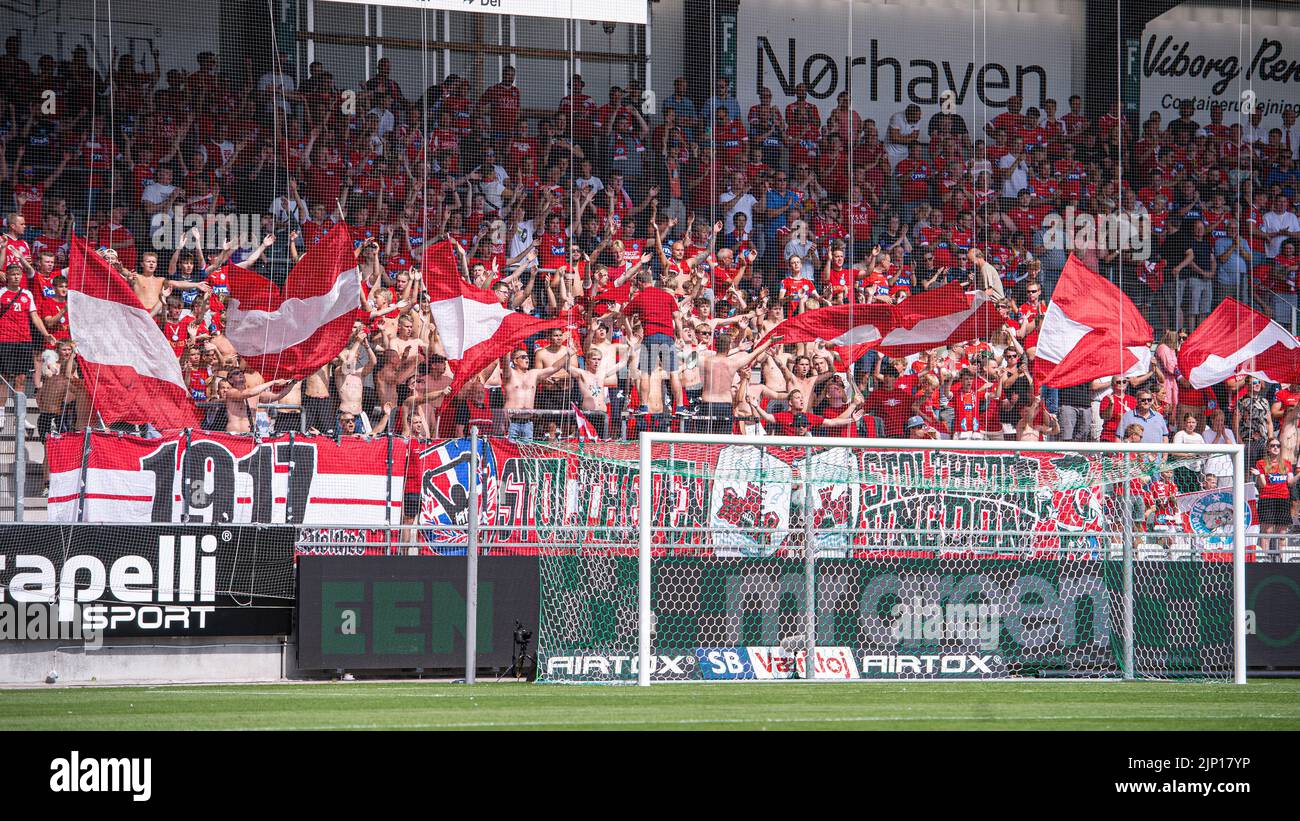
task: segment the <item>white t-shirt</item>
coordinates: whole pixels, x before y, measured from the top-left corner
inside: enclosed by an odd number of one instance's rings
[[[1177,445],[1182,444],[1205,444],[1204,437],[1199,433],[1189,433],[1180,428],[1172,437],[1172,443]],[[1189,467],[1199,472],[1203,470],[1204,460],[1200,462],[1194,463]]]
[[[900,136],[907,136],[919,133],[921,129],[920,122],[912,124],[907,121],[905,112],[898,112],[890,117],[887,129],[885,143],[886,152],[892,166],[896,166],[901,161],[907,158],[909,151],[909,143],[894,143],[889,140],[889,130],[896,130]]]
[[[1028,186],[1028,161],[1020,162],[1017,166],[1017,157],[1013,154],[1007,154],[1000,161],[998,166],[1002,169],[1010,169],[1015,165],[1015,170],[1008,175],[1003,184],[1002,197],[1012,199],[1016,198],[1021,190]]]
[[[490,180],[480,180],[477,187],[479,191],[483,196],[485,200],[493,209],[500,210],[503,205],[503,193],[505,189],[505,185],[500,178]]]
[[[597,193],[603,191],[604,185],[601,179],[594,175],[586,178],[578,178],[574,180],[574,186],[575,190],[581,190],[585,188]]]
[[[720,203],[727,208],[724,232],[729,233],[734,230],[734,214],[743,212],[747,218],[747,225],[752,227],[754,223],[752,210],[757,201],[755,197],[748,193],[740,196],[738,200],[735,193],[729,191],[719,196]]]
[[[280,106],[286,113],[290,111],[290,105],[284,94],[296,92],[296,84],[294,78],[285,73],[272,71],[265,74],[259,79],[258,86],[259,91],[265,92],[270,91],[274,93],[274,103]]]
[[[807,260],[811,256],[812,252],[815,247],[815,243],[810,239],[799,240],[791,238],[787,243],[784,249],[784,258],[788,259],[793,256],[799,256]]]
[[[1300,220],[1293,211],[1285,211],[1279,214],[1275,211],[1269,211],[1264,215],[1261,225],[1262,231],[1266,233],[1276,231],[1300,231]],[[1267,248],[1267,256],[1271,258],[1277,256],[1282,245],[1288,238],[1282,234],[1270,238]]]
[[[1221,477],[1230,477],[1233,472],[1231,457],[1225,454],[1217,454],[1207,458],[1204,463],[1203,468],[1204,473]],[[1221,436],[1208,427],[1206,429],[1202,437],[1206,444],[1236,444],[1237,440],[1232,429],[1225,426],[1224,434]]]
[[[176,185],[166,185],[156,182],[151,182],[142,190],[141,202],[156,205],[160,205],[166,202],[177,189]]]
[[[508,258],[514,258],[523,253],[532,245],[536,229],[534,220],[526,220],[516,224],[511,240],[508,253]]]
[[[282,196],[275,199],[268,210],[277,222],[286,222],[293,221],[300,224],[310,219],[310,211],[305,201],[300,199],[295,201],[287,196]]]

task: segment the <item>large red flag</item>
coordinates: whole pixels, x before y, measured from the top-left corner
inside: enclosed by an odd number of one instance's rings
[[[569,324],[566,318],[544,320],[511,310],[502,305],[494,293],[471,285],[460,275],[450,241],[444,241],[426,248],[422,270],[430,298],[429,309],[454,375],[449,394],[454,398],[465,383],[507,352],[537,333]]]
[[[150,423],[162,431],[196,427],[200,421],[175,354],[159,326],[141,304],[127,281],[78,237],[70,237],[68,316],[70,333],[76,345],[82,374],[95,411],[106,425],[121,421],[136,424]]]
[[[898,304],[880,303],[832,306],[808,311],[785,320],[772,329],[767,336],[781,333],[783,344],[821,340],[832,342],[844,348],[843,357],[847,363],[854,361],[872,347],[889,356],[903,356],[921,351],[990,336],[1004,321],[992,303],[981,292],[972,298],[955,282],[935,290],[910,296]]]
[[[299,379],[309,375],[333,359],[346,346],[361,303],[361,278],[347,226],[340,223],[301,257],[289,273],[283,292],[265,277],[234,265],[226,268],[230,294],[225,333],[237,352],[268,381],[281,378]]]
[[[899,357],[943,346],[962,343],[977,339],[990,339],[1005,321],[994,304],[983,291],[968,295],[960,283],[950,283],[937,289],[921,292],[908,297],[897,304],[896,325],[884,336],[877,349],[885,355]]]
[[[1195,389],[1205,388],[1239,373],[1249,373],[1273,383],[1291,384],[1300,379],[1300,341],[1272,319],[1229,297],[1184,341],[1179,351],[1180,369]]]
[[[1033,372],[1035,381],[1045,387],[1070,387],[1093,380],[1121,374],[1144,372],[1149,368],[1151,353],[1148,346],[1153,340],[1152,328],[1133,304],[1117,286],[1087,268],[1072,254],[1068,259],[1053,293],[1040,330]]]

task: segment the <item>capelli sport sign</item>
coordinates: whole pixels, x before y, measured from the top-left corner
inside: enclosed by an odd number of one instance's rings
[[[11,527],[0,530],[0,603],[39,603],[52,606],[60,623],[80,619],[80,627],[107,636],[286,635],[291,629],[292,600],[263,596],[263,579],[288,578],[292,572],[292,529],[281,529],[105,527],[61,527],[48,525]]]

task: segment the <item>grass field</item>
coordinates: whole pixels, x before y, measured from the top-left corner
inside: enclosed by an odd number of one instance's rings
[[[125,687],[0,690],[0,730],[524,729],[549,730],[574,729],[891,729],[1300,730],[1300,680],[1260,680],[1244,686],[1192,683],[1051,682],[799,684],[678,684],[650,687],[529,685],[516,683],[467,685],[419,682]]]

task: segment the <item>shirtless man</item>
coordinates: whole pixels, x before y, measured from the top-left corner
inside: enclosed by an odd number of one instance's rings
[[[654,371],[649,374],[649,390],[646,396],[640,398],[646,409],[646,414],[639,422],[643,430],[654,431],[666,431],[670,429],[669,422],[673,407],[666,400],[664,387],[670,383],[670,375],[662,368],[662,363],[658,363]]]
[[[570,400],[571,379],[566,364],[539,385],[539,400],[534,407],[549,409],[567,410]],[[559,328],[553,328],[548,333],[548,345],[536,351],[536,368],[542,369],[550,368],[570,356],[572,352],[566,343],[566,330]]]
[[[166,278],[157,274],[158,263],[157,254],[146,252],[140,259],[140,273],[127,271],[118,260],[116,252],[111,249],[104,249],[98,253],[131,285],[133,291],[146,311],[152,314],[162,306],[162,296],[164,289],[197,290],[205,294],[212,290],[206,282],[191,282],[179,279],[174,280]]]
[[[680,395],[686,408],[693,407],[699,402],[703,392],[703,383],[700,371],[701,358],[709,354],[709,347],[700,341],[702,332],[708,339],[713,336],[706,325],[694,325],[687,321],[678,333],[678,353],[679,371],[672,376],[678,380]]]
[[[75,346],[70,340],[60,340],[55,349],[57,357],[42,356],[42,368],[43,382],[36,392],[39,414],[37,428],[39,438],[44,441],[50,433],[63,433],[73,429],[77,418],[77,402],[71,387],[81,379],[74,354]]]
[[[302,380],[294,380],[290,385],[287,393],[282,394],[274,401],[277,406],[274,419],[274,433],[278,434],[305,430],[302,426],[303,417],[302,412],[303,397],[302,390]]]
[[[797,390],[801,391],[805,398],[814,396],[817,388],[823,383],[834,376],[834,369],[829,367],[819,373],[813,366],[813,355],[806,353],[793,356],[793,367],[789,366],[777,357],[777,363],[783,374],[787,393]]]
[[[606,376],[617,369],[617,363],[604,363],[602,352],[593,348],[588,348],[583,369],[571,364],[568,369],[578,386],[581,396],[581,409],[583,414],[597,431],[601,438],[609,438],[609,419],[607,393],[604,383]],[[657,386],[660,408],[662,412],[662,378],[656,384],[652,373],[651,384]],[[663,374],[662,368],[657,368],[656,373]],[[643,397],[643,402],[647,402],[649,398]]]
[[[227,420],[226,432],[231,434],[252,433],[256,404],[276,401],[289,391],[295,380],[279,379],[252,385],[243,370],[235,369],[230,371],[222,399],[225,403]],[[284,387],[277,392],[276,387]]]
[[[616,367],[606,369],[605,386],[611,390],[610,413],[613,418],[621,417],[629,388],[628,379],[629,358],[635,349],[625,341],[612,341],[611,336],[611,328],[599,320],[593,320],[591,330],[587,339],[587,347],[599,350],[605,363],[615,363]]]
[[[396,322],[396,336],[385,336],[386,353],[382,365],[375,375],[375,386],[381,403],[388,403],[401,407],[411,393],[407,383],[416,375],[417,368],[425,358],[426,350],[424,345],[415,334],[415,318],[409,314],[405,314]]]
[[[354,332],[351,342],[334,361],[334,377],[339,397],[338,411],[340,415],[345,413],[357,416],[363,413],[364,380],[375,368],[375,357],[363,329]],[[364,365],[358,364],[362,347],[366,349],[367,357]],[[329,427],[333,430],[335,426],[332,421]]]
[[[319,432],[330,429],[336,416],[330,396],[329,386],[332,365],[327,363],[303,380],[303,394],[302,407],[306,417],[304,421],[307,429]]]
[[[525,412],[535,410],[539,384],[551,379],[561,371],[568,369],[569,352],[565,351],[559,360],[548,366],[541,366],[542,350],[538,352],[538,367],[529,368],[529,358],[526,351],[516,350],[501,359],[504,406],[509,419],[508,438],[533,440],[533,419]]]
[[[439,353],[430,355],[427,363],[422,363],[418,366],[416,376],[409,381],[411,395],[405,402],[406,415],[421,418],[424,427],[434,434],[439,434],[442,427],[440,423],[441,412],[446,402],[454,376],[448,368],[446,358]]]
[[[770,337],[747,354],[742,351],[731,352],[731,334],[724,332],[718,339],[715,353],[701,358],[701,369],[703,388],[700,405],[704,415],[710,419],[704,423],[708,433],[731,434],[733,425],[733,401],[732,386],[737,373],[752,366],[774,344],[778,344],[783,337],[779,335]]]

